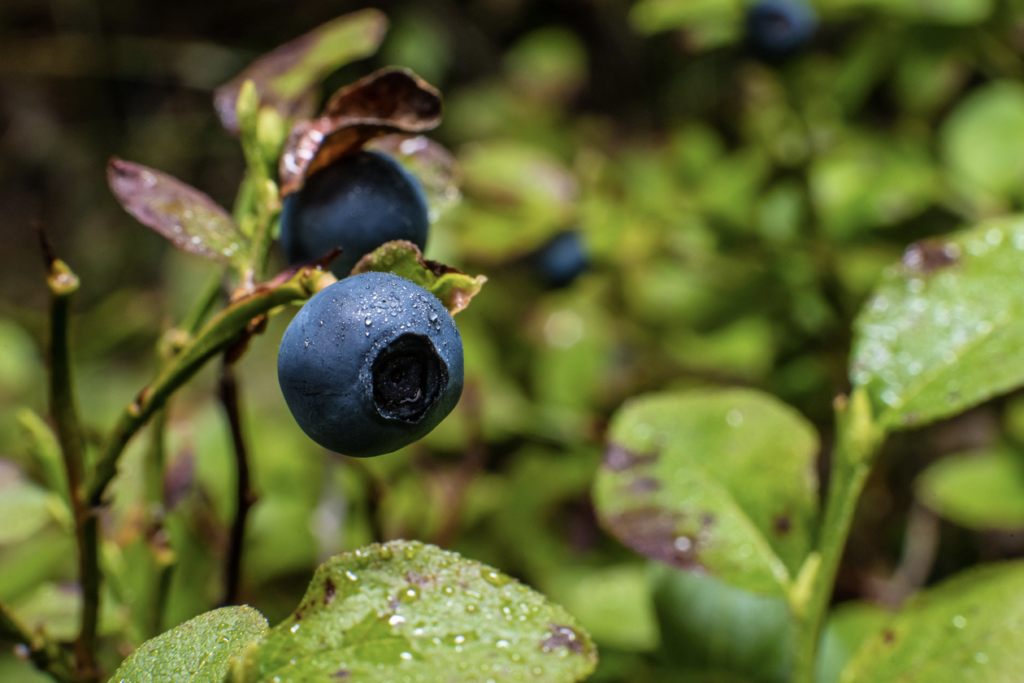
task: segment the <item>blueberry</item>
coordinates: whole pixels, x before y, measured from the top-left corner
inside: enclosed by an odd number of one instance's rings
[[[426,435],[456,406],[463,388],[463,353],[460,333],[447,310],[431,293],[408,280],[392,274],[371,272],[345,278],[317,293],[302,307],[283,335],[278,358],[278,378],[285,400],[300,427],[316,442],[330,450],[350,456],[367,457],[392,452]]]
[[[589,259],[578,231],[565,231],[552,238],[533,255],[533,263],[536,274],[548,287],[555,288],[567,287],[589,267]]]
[[[401,239],[413,242],[422,250],[425,246],[429,224],[427,202],[419,181],[392,158],[375,152],[362,151],[342,158],[311,175],[300,190],[287,196],[282,207],[280,240],[288,261],[293,264],[314,261],[340,245],[344,253],[333,263],[332,270],[339,278],[347,276],[360,258],[385,242]]]
[[[768,57],[785,57],[795,52],[805,45],[815,32],[817,25],[817,16],[813,7],[804,0],[759,0],[749,7],[746,17],[746,32],[747,42],[755,53]]]

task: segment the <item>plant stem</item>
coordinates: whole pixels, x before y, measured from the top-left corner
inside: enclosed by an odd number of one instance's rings
[[[796,631],[794,642],[794,683],[814,683],[817,653],[821,632],[833,592],[834,584],[861,493],[870,473],[876,456],[884,440],[885,430],[872,422],[870,404],[862,390],[856,390],[848,402],[844,397],[837,401],[837,439],[833,456],[828,498],[816,549],[820,560],[809,594],[804,602],[793,606]]]
[[[217,314],[187,343],[151,385],[142,390],[137,397],[125,410],[106,442],[89,483],[87,500],[94,506],[100,505],[107,486],[114,477],[120,456],[129,440],[166,401],[170,396],[196,373],[206,362],[232,345],[242,336],[254,321],[279,306],[295,301],[307,299],[318,290],[321,278],[330,274],[318,267],[309,266],[298,269],[286,279],[258,287]]]
[[[248,454],[243,434],[241,413],[238,396],[238,386],[231,364],[225,360],[222,370],[219,386],[219,396],[227,415],[231,431],[237,471],[236,496],[236,512],[230,535],[229,545],[225,567],[225,590],[222,606],[238,604],[241,579],[241,566],[246,522],[249,511],[255,500],[255,495],[251,487]]]
[[[50,374],[49,399],[66,472],[78,546],[78,565],[83,601],[80,631],[75,643],[78,676],[83,680],[96,680],[95,643],[98,618],[100,575],[98,564],[98,528],[96,516],[85,504],[83,480],[84,445],[74,392],[69,336],[70,302],[79,287],[79,280],[66,264],[54,257],[50,262],[47,283],[52,295],[50,323]]]
[[[6,606],[0,603],[0,638],[7,639],[28,649],[28,657],[38,669],[47,673],[61,683],[77,683],[73,663],[68,655],[58,644],[41,633],[32,634]]]

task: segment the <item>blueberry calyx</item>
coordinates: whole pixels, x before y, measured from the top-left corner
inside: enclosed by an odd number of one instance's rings
[[[382,349],[374,361],[371,370],[374,404],[382,417],[401,420],[413,423],[419,421],[438,398],[442,388],[448,385],[448,371],[434,346],[427,337],[417,334],[403,334]]]

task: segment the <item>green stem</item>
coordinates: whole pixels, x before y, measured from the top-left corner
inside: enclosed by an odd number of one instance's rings
[[[316,267],[306,267],[300,269],[288,279],[278,284],[270,284],[258,287],[248,295],[234,302],[211,319],[181,350],[151,385],[142,390],[136,399],[125,410],[106,442],[89,483],[87,500],[95,507],[101,504],[104,491],[114,476],[120,456],[129,440],[166,401],[172,394],[201,369],[206,362],[232,345],[242,336],[254,321],[279,306],[308,298],[318,290],[320,279],[328,274]]]
[[[75,643],[75,648],[79,678],[94,681],[98,676],[95,660],[95,645],[99,606],[98,530],[95,516],[85,503],[83,478],[84,446],[81,426],[74,394],[73,377],[69,337],[70,301],[79,288],[79,280],[66,264],[58,259],[53,259],[50,264],[47,282],[52,295],[50,341],[50,405],[65,466],[78,546],[79,571],[83,600],[80,631]]]
[[[47,673],[61,683],[77,683],[73,663],[68,655],[58,644],[41,633],[31,633],[7,607],[0,602],[0,637],[27,648],[29,658],[38,669]]]
[[[835,581],[861,493],[870,473],[876,456],[884,440],[885,431],[872,421],[869,402],[862,390],[856,390],[849,400],[837,401],[837,440],[833,455],[828,498],[816,550],[819,563],[810,584],[810,592],[793,606],[796,633],[794,640],[794,683],[813,683],[820,637],[832,596]]]

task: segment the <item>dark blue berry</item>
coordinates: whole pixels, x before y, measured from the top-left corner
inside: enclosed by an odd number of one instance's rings
[[[785,57],[797,51],[809,41],[817,28],[817,16],[813,7],[804,0],[760,0],[749,7],[746,17],[746,35],[748,44],[755,53],[767,57]]]
[[[400,239],[414,242],[421,250],[425,247],[429,225],[427,202],[419,181],[392,158],[375,152],[362,151],[341,159],[311,175],[300,190],[287,196],[282,206],[280,242],[290,263],[304,263],[314,261],[340,245],[344,253],[333,263],[332,270],[339,278],[347,276],[359,258],[386,242]]]
[[[589,258],[580,235],[577,231],[565,231],[551,239],[534,254],[533,260],[535,271],[544,284],[551,288],[559,288],[568,286],[589,267]]]
[[[330,450],[350,456],[367,457],[392,452],[428,434],[457,404],[463,388],[463,353],[461,337],[453,319],[437,298],[411,281],[392,274],[373,272],[352,276],[331,285],[312,297],[293,319],[283,336],[278,358],[278,378],[286,401],[299,426],[316,442]]]

